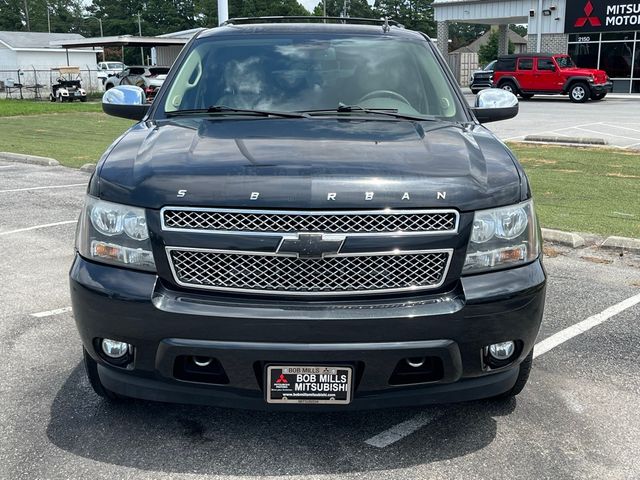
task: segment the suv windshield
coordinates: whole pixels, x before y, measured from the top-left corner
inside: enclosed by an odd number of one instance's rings
[[[572,68],[576,67],[571,57],[567,56],[564,56],[560,57],[555,57],[555,59],[560,69],[568,68]]]
[[[458,121],[466,120],[464,113],[440,65],[425,42],[363,36],[265,36],[240,38],[204,38],[197,42],[182,63],[168,90],[162,106],[167,113],[182,110],[206,109],[212,106],[223,106],[238,109],[255,109],[288,112],[337,109],[339,105],[356,105],[363,108],[392,110],[404,114]]]

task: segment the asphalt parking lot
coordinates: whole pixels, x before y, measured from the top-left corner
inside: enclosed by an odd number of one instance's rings
[[[567,96],[537,96],[529,100],[520,100],[520,114],[513,119],[490,124],[489,128],[493,131],[504,141],[518,141],[529,135],[539,135],[563,137],[603,138],[609,146],[632,150],[640,150],[640,99],[632,97],[622,98],[606,98],[600,102],[590,101],[584,104],[575,104],[570,102]],[[474,104],[475,96],[468,93],[466,97],[470,105]]]
[[[67,274],[73,255],[74,224],[82,203],[88,175],[73,169],[0,163],[0,246],[4,257],[0,273],[0,471],[0,479],[90,478],[94,479],[245,478],[287,476],[291,478],[477,479],[583,479],[636,479],[640,477],[640,277],[640,257],[581,250],[549,249],[546,262],[549,278],[547,305],[530,383],[517,400],[499,402],[483,401],[434,407],[350,413],[270,413],[142,402],[112,405],[94,396],[82,372],[80,343],[69,307]],[[542,109],[545,103],[531,102],[523,108]]]

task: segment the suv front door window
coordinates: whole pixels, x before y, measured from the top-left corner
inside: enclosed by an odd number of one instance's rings
[[[562,86],[561,76],[559,75],[558,70],[552,58],[550,57],[539,57],[536,61],[536,90],[552,91],[557,90],[559,86]]]

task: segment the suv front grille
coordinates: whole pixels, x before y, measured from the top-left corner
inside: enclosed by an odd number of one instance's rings
[[[401,211],[321,212],[253,211],[242,210],[167,207],[162,210],[162,226],[164,230],[193,230],[217,232],[256,232],[274,234],[292,232],[314,232],[356,234],[389,233],[408,232],[413,234],[428,233],[453,233],[457,232],[458,216],[455,210]]]
[[[274,294],[325,294],[376,293],[426,289],[439,287],[444,282],[452,254],[451,250],[381,254],[340,254],[318,258],[301,258],[249,252],[240,252],[168,247],[167,253],[176,282],[183,286],[228,291]]]

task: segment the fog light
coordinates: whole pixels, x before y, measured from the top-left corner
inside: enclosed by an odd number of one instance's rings
[[[127,354],[129,349],[129,344],[122,342],[109,339],[103,339],[101,343],[101,347],[104,354],[111,358],[116,359],[121,358]]]
[[[515,350],[515,343],[512,341],[505,342],[497,343],[489,346],[489,354],[494,358],[498,360],[506,360],[510,358],[514,354]]]

